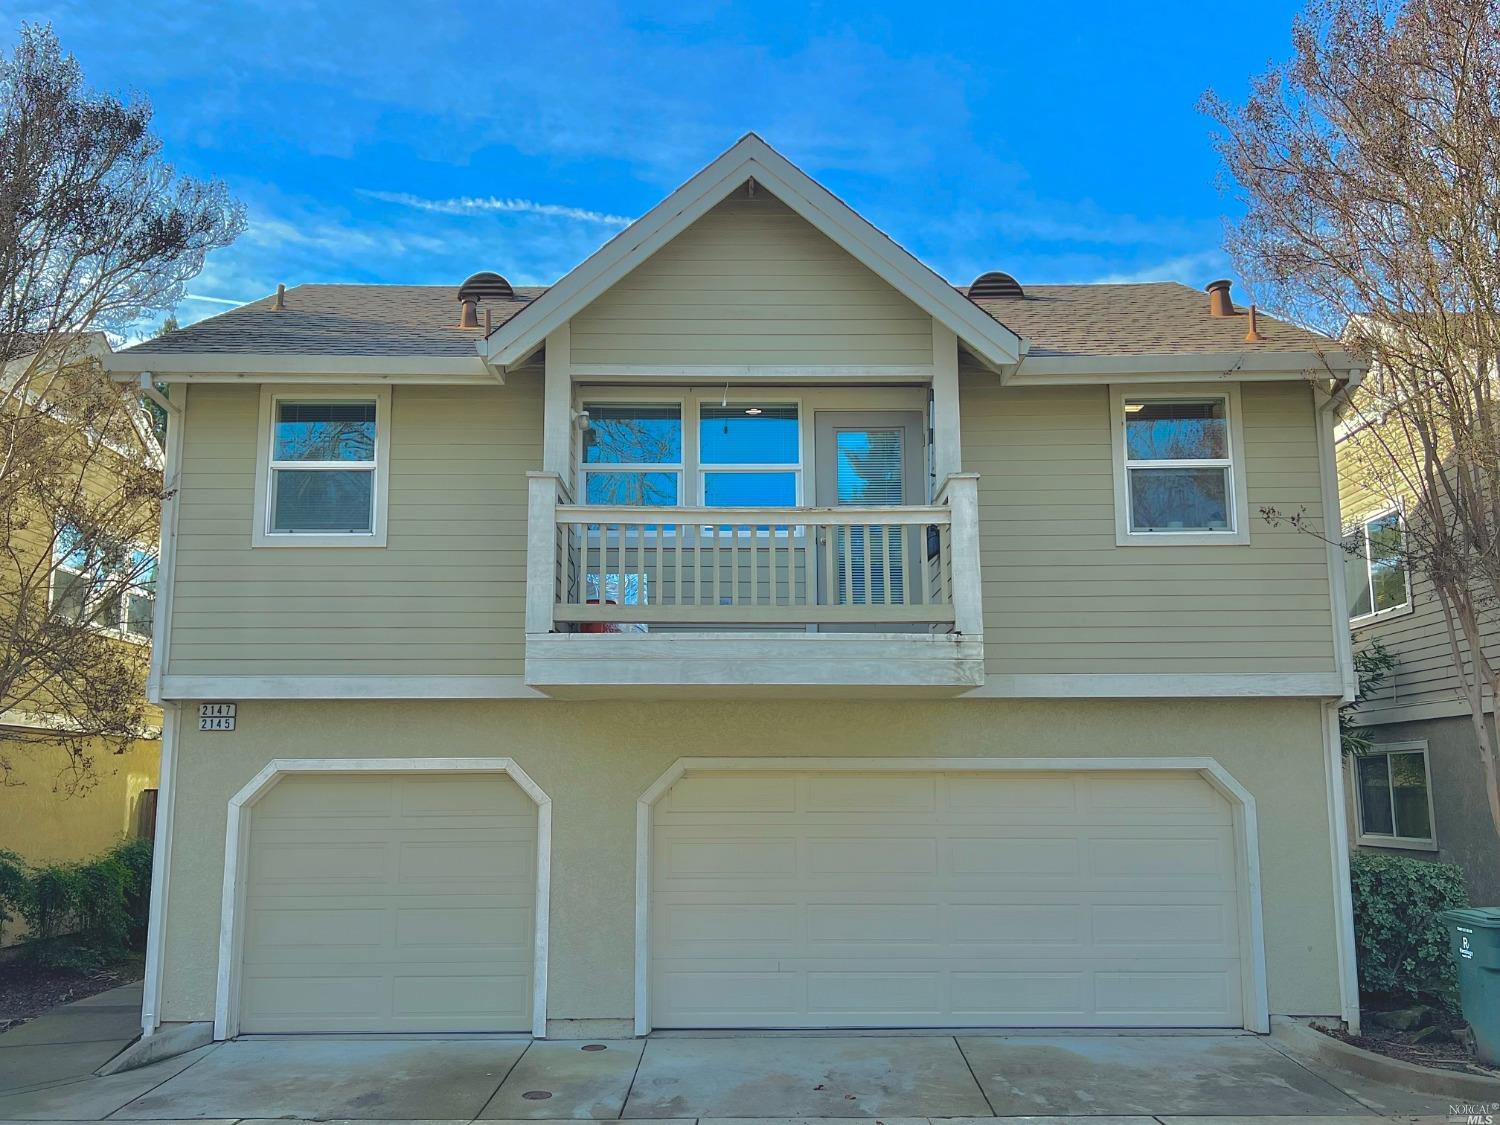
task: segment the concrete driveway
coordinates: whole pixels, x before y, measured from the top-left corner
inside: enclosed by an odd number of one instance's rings
[[[1041,1035],[840,1034],[662,1035],[643,1040],[589,1042],[491,1038],[252,1038],[215,1045],[154,1065],[104,1078],[73,1078],[0,1095],[0,1121],[261,1121],[275,1120],[452,1121],[616,1119],[707,1123],[725,1119],[876,1118],[886,1125],[957,1119],[1087,1117],[1093,1125],[1194,1122],[1198,1118],[1334,1118],[1345,1122],[1401,1115],[1447,1120],[1447,1100],[1373,1085],[1296,1058],[1274,1040],[1241,1034],[1125,1034]]]

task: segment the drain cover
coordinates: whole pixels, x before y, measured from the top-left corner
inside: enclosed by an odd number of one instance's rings
[[[608,1049],[606,1044],[593,1043],[582,1046],[581,1050],[587,1052],[594,1052],[603,1051]]]
[[[531,1090],[523,1093],[522,1098],[528,1100],[544,1100],[549,1099],[553,1096],[552,1092],[543,1090]]]

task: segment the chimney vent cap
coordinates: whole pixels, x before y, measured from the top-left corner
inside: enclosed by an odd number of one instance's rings
[[[968,295],[971,299],[1016,299],[1025,298],[1024,290],[1014,277],[1006,273],[998,271],[990,271],[981,275],[969,286]]]
[[[489,271],[483,271],[475,274],[466,279],[459,288],[458,295],[460,301],[480,301],[486,299],[511,300],[514,296],[514,291],[509,282],[500,274]]]
[[[1209,283],[1205,288],[1209,296],[1209,313],[1212,318],[1233,317],[1236,313],[1230,293],[1232,282],[1228,279],[1219,279]]]

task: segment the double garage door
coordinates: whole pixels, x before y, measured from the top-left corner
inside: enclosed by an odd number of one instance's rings
[[[1242,1026],[1241,927],[1232,808],[1197,773],[788,773],[688,773],[661,798],[655,809],[651,874],[651,1014],[655,1027],[1063,1026]]]
[[[930,773],[787,772],[688,773],[654,805],[651,841],[649,987],[651,1020],[657,1028],[988,1026],[1242,1026],[1241,903],[1232,808],[1197,773]],[[535,804],[502,775],[346,774],[286,776],[253,805],[247,854],[238,1023],[242,1032],[519,1031],[531,1027],[537,829]],[[595,971],[628,973],[629,949],[620,949],[621,965]]]

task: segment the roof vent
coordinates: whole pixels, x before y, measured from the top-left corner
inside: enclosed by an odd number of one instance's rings
[[[490,299],[508,300],[513,299],[514,293],[511,285],[505,278],[495,272],[480,272],[471,276],[460,286],[458,294],[460,301],[470,300],[479,301]]]
[[[1230,293],[1232,282],[1226,279],[1211,281],[1205,288],[1209,296],[1209,312],[1211,317],[1222,318],[1236,315]]]
[[[1024,298],[1024,291],[1017,281],[1009,274],[992,270],[981,275],[969,286],[968,295],[971,299],[981,300],[986,299],[1007,299]]]

